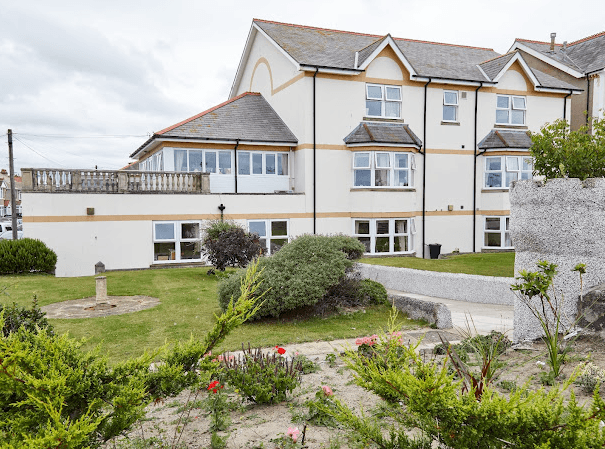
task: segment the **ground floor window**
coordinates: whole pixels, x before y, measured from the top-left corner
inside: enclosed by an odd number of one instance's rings
[[[412,218],[392,218],[388,219],[379,218],[375,219],[353,219],[353,235],[366,246],[366,253],[372,254],[391,253],[401,253],[410,252],[412,247],[411,240],[414,224]]]
[[[510,217],[504,216],[502,217],[485,217],[484,232],[484,247],[493,248],[513,248],[509,225],[510,221]]]
[[[154,261],[162,262],[177,261],[197,261],[201,260],[201,222],[197,221],[161,221],[163,222],[153,222]]]
[[[249,232],[258,234],[260,239],[260,243],[264,253],[270,255],[277,251],[285,244],[289,241],[289,220],[277,219],[276,220],[269,219],[265,220],[248,220],[248,228]]]

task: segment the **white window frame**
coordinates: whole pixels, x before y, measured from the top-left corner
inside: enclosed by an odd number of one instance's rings
[[[452,123],[458,123],[459,121],[458,108],[459,110],[459,91],[444,90],[443,95],[443,108],[442,121]],[[454,107],[455,113],[455,117],[452,121],[444,118],[446,107]],[[446,95],[447,93],[456,95],[456,103],[446,102]]]
[[[201,246],[201,238],[202,222],[198,220],[186,220],[182,221],[152,221],[153,251],[153,263],[172,263],[195,262],[200,262],[203,258],[203,254],[200,250],[200,258],[194,259],[181,259],[181,254],[180,247],[182,243],[200,242]],[[174,260],[171,256],[166,260],[156,260],[155,255],[155,243],[174,243]],[[161,239],[156,236],[156,224],[173,224],[174,238],[170,239]],[[182,236],[182,224],[198,224],[198,229],[201,231],[197,238],[186,238]]]
[[[401,119],[402,113],[402,91],[401,86],[387,85],[375,84],[367,83],[365,89],[365,97],[366,101],[365,112],[365,116],[370,117],[377,117],[391,119]],[[367,106],[368,101],[381,101],[381,115],[370,115],[369,109]],[[386,115],[386,103],[397,103],[399,107],[398,108],[398,115],[395,117]],[[399,93],[399,100],[388,99],[387,96],[387,88],[397,89]],[[377,87],[381,89],[381,97],[370,97],[369,92],[369,87]]]
[[[483,248],[488,249],[514,249],[512,242],[510,231],[510,216],[485,216],[484,219]],[[496,235],[497,233],[500,237],[500,246],[488,245],[486,241],[489,234]],[[494,220],[499,219],[499,230],[489,229],[487,225],[488,220]],[[511,244],[507,245],[507,236],[510,243]]]
[[[383,188],[410,189],[414,187],[413,180],[413,172],[415,168],[415,157],[413,153],[409,152],[383,151],[362,151],[358,152],[352,152],[352,184],[354,188]],[[355,180],[356,170],[370,170],[370,186],[355,185]],[[376,186],[376,171],[388,170],[388,185]],[[401,186],[395,185],[395,174],[402,171],[407,172],[408,186]],[[366,166],[356,165],[356,154],[368,154],[369,164]],[[407,167],[403,168],[395,167],[396,155],[405,155],[407,158]],[[389,157],[388,166],[378,166],[378,156],[386,153]]]
[[[174,171],[179,172],[206,172],[206,167],[207,163],[206,161],[207,153],[210,152],[215,154],[215,172],[207,172],[216,175],[233,175],[234,159],[234,150],[214,149],[209,148],[205,149],[189,148],[174,148],[172,157],[176,159],[176,151],[186,151],[186,163],[187,167],[186,171],[182,171],[176,167],[176,161],[174,161]],[[202,154],[202,164],[203,170],[195,170],[191,171],[190,162],[190,151],[201,152]],[[220,167],[220,152],[227,153],[228,151],[230,158],[230,167],[223,172]]]
[[[291,161],[290,155],[288,152],[266,151],[253,151],[246,150],[237,153],[238,161],[238,176],[281,176],[288,177],[291,169],[290,167]],[[240,173],[239,157],[247,153],[248,157],[250,171],[249,173]],[[262,168],[261,173],[253,173],[253,161],[254,155],[261,155],[262,159]],[[267,173],[267,156],[274,155],[275,159],[274,163],[275,173]],[[285,158],[286,162],[285,166],[286,170],[284,174],[284,169],[283,158]]]
[[[496,99],[496,119],[495,123],[498,125],[519,126],[525,126],[527,121],[526,115],[527,111],[527,99],[525,96],[509,95],[505,95],[497,94]],[[522,111],[523,115],[523,123],[512,123],[512,111]],[[502,121],[498,121],[498,111],[508,111],[508,121],[504,122]],[[508,100],[508,107],[506,108],[498,107],[498,97],[506,97]],[[525,107],[514,107],[514,99],[522,99],[524,103]]]
[[[510,189],[510,183],[512,180],[533,179],[533,159],[530,155],[524,156],[491,156],[487,153],[484,157],[484,174],[483,189]],[[490,174],[500,174],[501,184],[500,186],[488,186],[488,179]],[[494,159],[499,157],[501,170],[488,170],[489,159]],[[530,170],[523,169],[523,162],[528,159],[532,161]],[[517,159],[517,169],[511,168],[513,159]],[[516,174],[516,179],[509,178],[509,174]]]
[[[247,226],[248,232],[254,232],[250,230],[250,223],[264,223],[265,227],[265,236],[259,236],[259,240],[265,240],[265,247],[261,249],[263,249],[263,253],[267,255],[271,255],[273,253],[272,249],[271,240],[281,240],[286,239],[288,244],[291,240],[290,233],[290,219],[251,219],[247,221]],[[286,235],[272,235],[271,230],[272,226],[270,225],[274,222],[286,222]]]
[[[376,255],[403,254],[413,253],[413,235],[415,232],[415,223],[413,218],[352,218],[352,236],[356,238],[370,238],[370,251],[364,254]],[[376,252],[376,238],[389,237],[389,252]],[[408,250],[395,251],[395,237],[407,237]],[[386,234],[377,234],[377,221],[389,221],[389,232]],[[356,233],[356,222],[365,222],[369,223],[369,234],[362,234]],[[406,232],[402,233],[395,232],[395,221],[406,221]]]

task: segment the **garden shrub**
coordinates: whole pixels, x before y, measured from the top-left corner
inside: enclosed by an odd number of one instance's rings
[[[262,274],[263,285],[268,291],[256,318],[268,316],[276,317],[287,311],[314,306],[326,296],[331,287],[335,286],[344,278],[347,271],[353,264],[347,255],[356,254],[364,248],[361,243],[352,237],[338,236],[318,236],[304,235],[293,240],[270,257],[260,259],[259,264],[264,270]],[[218,284],[219,305],[223,308],[238,291],[242,274],[236,273]]]
[[[15,302],[10,306],[0,304],[0,313],[4,312],[4,323],[2,329],[2,335],[6,337],[12,332],[16,332],[22,325],[27,331],[36,333],[38,329],[46,329],[49,334],[53,334],[53,328],[48,322],[46,318],[46,313],[41,311],[38,305],[36,296],[33,297],[31,309],[17,306]]]
[[[55,270],[57,259],[55,252],[50,249],[41,241],[34,239],[25,238],[18,240],[0,240],[0,274],[13,274],[35,272],[45,272],[50,273]]]
[[[248,263],[260,254],[261,248],[258,235],[253,233],[247,233],[239,226],[233,223],[225,221],[212,221],[205,231],[205,236],[202,244],[208,256],[208,260],[220,271],[224,271],[227,266],[233,266],[242,268],[248,265]]]
[[[387,293],[385,287],[378,282],[368,279],[361,279],[360,273],[350,273],[345,276],[335,285],[330,288],[322,300],[317,302],[313,309],[314,313],[322,315],[341,308],[364,306],[374,304],[383,304],[387,303]]]

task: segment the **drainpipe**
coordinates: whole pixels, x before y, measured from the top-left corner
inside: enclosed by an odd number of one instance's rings
[[[430,76],[428,80],[424,87],[424,102],[423,125],[423,152],[422,150],[423,158],[423,177],[422,200],[422,258],[425,258],[425,240],[426,202],[426,135],[427,111],[427,92],[428,86],[432,80]]]
[[[483,82],[480,82],[480,84],[475,91],[474,128],[474,158],[473,189],[473,225],[472,242],[473,254],[476,250],[476,200],[477,190],[476,186],[477,176],[477,158],[481,153],[477,154],[477,127],[478,105],[478,92],[481,87],[483,87]]]
[[[563,120],[566,120],[566,104],[567,98],[571,96],[573,92],[570,89],[569,94],[568,94],[564,97],[563,114]]]
[[[239,144],[239,139],[236,139],[236,144],[234,148],[234,156],[235,162],[234,166],[235,172],[235,192],[237,195],[238,191],[238,175],[237,156],[237,151]],[[217,150],[217,156],[219,152]],[[218,164],[218,159],[217,161],[217,166]]]
[[[316,70],[313,76],[313,234],[316,234],[316,174],[316,76],[320,68],[316,67],[315,66]]]
[[[590,82],[589,73],[586,74],[587,84],[587,91],[586,110],[586,125],[588,125],[589,121],[589,117],[590,113],[589,111],[590,105],[589,101],[590,97]]]

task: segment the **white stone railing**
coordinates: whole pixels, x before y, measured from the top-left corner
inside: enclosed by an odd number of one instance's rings
[[[168,172],[93,170],[70,169],[22,168],[23,192],[46,192],[67,193],[71,192],[86,193],[209,193],[209,177],[208,173],[192,172]]]

